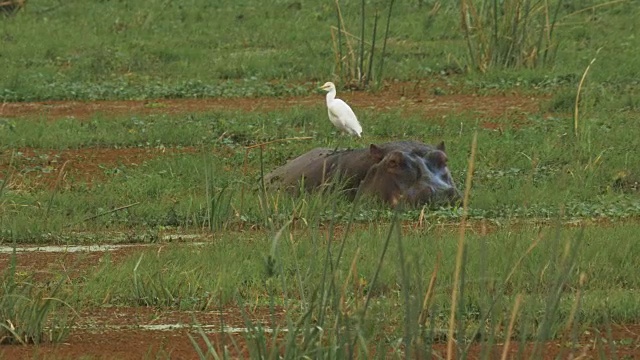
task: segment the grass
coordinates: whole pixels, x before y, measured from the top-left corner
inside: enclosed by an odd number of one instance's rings
[[[467,1],[460,1],[462,24],[469,54],[469,66],[484,73],[491,68],[522,68],[541,67],[553,64],[558,47],[554,31],[557,27],[558,15],[562,6],[562,1],[540,4],[532,4],[527,1],[516,0],[503,2]]]
[[[326,331],[308,351],[329,351],[326,342],[337,341],[338,351],[347,351],[333,322],[354,324],[353,333],[363,337],[362,341],[370,346],[374,339],[398,339],[407,332],[403,324],[406,319],[405,311],[418,315],[433,271],[437,271],[437,280],[431,291],[430,307],[423,309],[429,314],[432,330],[423,335],[428,344],[439,334],[434,329],[445,329],[449,316],[456,252],[456,231],[436,232],[421,230],[402,230],[402,245],[406,252],[404,262],[396,261],[400,244],[393,235],[378,276],[376,275],[389,227],[371,225],[358,229],[346,238],[341,262],[335,251],[329,259],[336,267],[327,278],[323,277],[324,256],[314,256],[326,253],[331,242],[319,241],[325,234],[284,231],[273,266],[264,262],[266,254],[272,254],[271,243],[260,236],[243,239],[234,234],[225,235],[215,243],[197,247],[176,245],[159,255],[148,250],[117,267],[106,266],[87,282],[87,297],[103,301],[105,293],[111,294],[110,302],[117,304],[134,304],[141,299],[126,278],[138,265],[150,273],[162,272],[168,275],[164,279],[148,277],[148,285],[163,288],[181,301],[168,306],[186,309],[204,309],[208,303],[213,308],[225,303],[247,302],[267,306],[271,302],[286,309],[287,317],[279,322],[278,328],[300,334],[315,326],[321,326]],[[637,251],[632,234],[637,231],[637,224],[619,226],[614,230],[595,227],[565,230],[551,227],[515,231],[508,227],[487,235],[467,234],[461,296],[457,314],[462,325],[456,329],[456,338],[472,339],[476,330],[491,322],[504,324],[505,329],[493,328],[496,343],[506,337],[507,315],[518,297],[522,303],[522,316],[526,316],[526,323],[518,324],[519,332],[527,341],[560,337],[573,316],[580,329],[610,321],[615,323],[633,321],[640,310],[636,301],[638,277],[632,272]],[[305,351],[303,342],[286,347],[287,351]],[[364,297],[372,299],[367,316],[359,320],[366,308]],[[329,292],[326,304],[320,305],[324,287]],[[306,323],[306,317],[316,318],[317,323]],[[260,336],[259,324],[258,328],[249,336]],[[382,329],[375,319],[385,319]],[[146,258],[147,264],[137,262],[138,258]],[[579,310],[573,309],[580,297]],[[200,289],[198,297],[191,289]],[[417,325],[411,316],[411,328]],[[553,315],[548,317],[548,310],[553,308]],[[464,349],[468,343],[466,339],[461,345]],[[216,276],[196,276],[204,273]],[[341,244],[335,239],[334,248]]]
[[[3,272],[0,287],[0,315],[3,320],[0,324],[0,344],[38,344],[50,342],[60,342],[67,338],[77,314],[68,302],[73,298],[64,290],[65,277],[60,277],[47,287],[42,287],[33,274],[25,276],[17,271],[16,262],[16,256],[15,251],[11,258],[9,267]]]
[[[308,4],[299,7],[250,1],[234,5],[213,5],[201,0],[191,2],[187,5],[157,1],[143,5],[105,2],[60,4],[53,0],[31,4],[14,18],[3,20],[3,55],[0,60],[4,75],[0,81],[0,99],[11,101],[57,99],[130,99],[167,97],[242,96],[275,96],[303,93],[340,72],[335,66],[330,27],[336,25],[335,4],[331,2]],[[601,1],[584,4],[587,11],[575,4],[566,2],[560,9],[554,32],[559,48],[554,66],[541,72],[499,70],[488,76],[475,75],[473,87],[488,83],[498,85],[503,81],[525,84],[554,84],[567,78],[579,76],[597,48],[603,47],[599,62],[601,69],[592,75],[595,81],[606,84],[621,94],[628,85],[637,90],[640,66],[631,51],[639,45],[633,29],[639,11],[632,1],[623,1],[596,7]],[[462,69],[467,61],[467,46],[459,22],[461,12],[457,3],[445,4],[435,9],[412,2],[394,3],[384,62],[384,79],[406,80],[436,76],[454,69]],[[355,32],[361,23],[361,3],[341,3],[342,20]],[[366,40],[368,44],[376,10],[385,17],[389,3],[367,4],[365,22]],[[385,21],[380,20],[378,45],[386,35],[382,28]],[[45,39],[40,35],[45,32],[52,35]],[[233,28],[231,35],[224,30]]]
[[[0,218],[5,238],[32,242],[41,233],[60,233],[134,226],[193,228],[245,227],[265,223],[265,212],[257,195],[260,170],[260,156],[257,148],[247,153],[248,169],[242,170],[246,146],[275,139],[311,136],[311,140],[276,142],[267,146],[261,158],[266,172],[290,158],[315,146],[333,146],[332,130],[320,107],[264,113],[219,112],[188,115],[151,115],[109,119],[100,114],[88,121],[67,119],[51,123],[45,120],[14,121],[13,132],[0,133],[0,141],[8,149],[35,148],[35,154],[14,150],[12,155],[10,186],[3,190]],[[384,142],[414,133],[430,134],[429,139],[413,138],[430,142],[446,139],[453,176],[459,183],[466,175],[464,168],[472,134],[478,128],[479,149],[469,216],[473,219],[505,220],[516,218],[553,218],[559,216],[562,208],[566,219],[595,217],[620,218],[637,216],[640,208],[636,194],[630,189],[616,187],[620,172],[633,174],[640,165],[630,154],[639,146],[637,136],[628,130],[635,123],[626,113],[610,114],[587,107],[581,126],[581,142],[572,139],[573,124],[569,114],[547,119],[533,114],[516,127],[509,118],[493,121],[504,130],[496,131],[473,126],[472,114],[459,114],[444,122],[424,122],[418,116],[395,113],[362,114],[368,119],[368,142]],[[68,172],[62,178],[53,170],[62,168],[64,149],[93,148],[138,148],[149,152],[150,158],[135,166],[119,162],[94,170],[92,174],[105,180],[89,183],[82,173]],[[363,221],[390,217],[389,212],[372,208],[356,212],[356,219]],[[441,210],[428,215],[440,221],[457,221],[461,214],[455,210]],[[297,205],[282,198],[274,215],[284,220]],[[387,124],[401,115],[404,119],[401,125],[390,129]],[[141,204],[103,215],[98,215],[133,203]],[[417,219],[419,212],[408,212],[402,216],[407,219]],[[46,224],[32,221],[48,213]],[[348,209],[341,205],[338,212],[345,215]],[[167,149],[170,155],[154,158]],[[246,191],[242,204],[240,186]]]
[[[3,209],[0,218],[5,242],[104,242],[109,240],[83,239],[76,234],[126,229],[134,234],[123,241],[160,241],[158,234],[166,230],[214,232],[216,241],[201,246],[165,245],[162,252],[153,249],[136,252],[120,262],[104,261],[76,287],[63,287],[62,293],[72,293],[74,307],[115,306],[139,306],[200,311],[235,304],[266,307],[271,304],[288,308],[287,327],[295,334],[309,332],[310,343],[304,345],[287,336],[288,350],[300,354],[310,351],[347,351],[347,342],[357,341],[359,351],[369,351],[375,339],[387,339],[377,351],[424,351],[441,337],[455,309],[454,334],[458,339],[476,339],[475,331],[489,327],[481,336],[491,339],[484,347],[511,336],[513,342],[563,338],[568,323],[576,321],[576,329],[635,320],[640,312],[637,301],[638,278],[633,270],[638,248],[635,244],[639,206],[636,193],[613,189],[615,173],[636,168],[635,158],[628,156],[638,145],[627,113],[609,114],[587,107],[581,141],[572,139],[572,115],[557,113],[558,119],[543,119],[533,114],[516,127],[510,119],[496,119],[502,132],[475,126],[459,127],[459,123],[474,123],[465,113],[441,123],[425,122],[413,115],[402,115],[407,124],[389,130],[385,124],[401,115],[395,112],[370,115],[371,141],[380,142],[403,136],[411,129],[447,139],[451,168],[460,187],[471,137],[477,132],[478,144],[468,217],[475,230],[466,234],[460,279],[460,296],[454,309],[451,301],[458,235],[445,225],[460,221],[460,209],[441,209],[423,214],[416,210],[398,214],[363,204],[357,207],[333,198],[309,197],[293,199],[272,194],[260,197],[257,182],[261,163],[267,170],[312,146],[333,144],[321,109],[295,109],[270,113],[217,112],[209,114],[148,116],[114,119],[98,116],[88,121],[69,119],[58,122],[36,119],[13,122],[13,130],[24,136],[3,138],[12,150],[27,145],[36,149],[70,149],[92,146],[194,150],[150,159],[136,167],[120,165],[117,170],[105,169],[105,179],[87,185],[69,179],[53,189],[40,186],[18,169],[35,168],[52,158],[36,154],[32,158],[14,150],[10,164],[16,169],[2,195]],[[271,143],[261,155],[258,149],[247,153],[248,170],[241,170],[247,145],[276,138],[311,135],[313,140]],[[590,226],[582,230],[547,225],[556,221],[586,220],[595,218],[610,219],[614,227]],[[313,334],[310,318],[326,318],[327,332],[321,336]],[[392,230],[396,215],[406,224],[399,233]],[[272,347],[265,336],[257,344],[266,351]],[[243,183],[247,189],[242,207],[238,189]],[[330,324],[344,324],[349,332],[333,328]],[[466,340],[455,351],[468,352]],[[222,138],[218,124],[224,124],[227,132]],[[282,228],[277,243],[269,240]],[[509,328],[513,316],[523,318]],[[371,299],[369,307],[363,307],[364,297]],[[488,233],[482,230],[482,224],[490,224]],[[420,313],[429,315],[416,324]],[[402,338],[403,347],[391,344]],[[385,319],[384,327],[372,319]],[[124,205],[140,203],[111,213]],[[48,211],[47,221],[37,221]],[[237,231],[253,227],[263,230]],[[429,301],[423,301],[429,288]]]
[[[326,242],[326,233],[318,230],[285,230],[278,247],[275,266],[270,271],[266,257],[273,252],[266,232],[244,235],[233,232],[223,234],[213,243],[199,246],[169,245],[162,252],[152,249],[133,254],[120,264],[106,262],[99,270],[90,275],[81,291],[80,298],[99,304],[107,298],[112,305],[159,305],[189,310],[205,308],[212,298],[225,304],[234,302],[237,295],[267,304],[269,293],[288,295],[276,299],[278,305],[310,298],[321,285],[324,256],[330,243]],[[587,294],[583,300],[581,318],[586,319],[601,319],[603,295],[608,294],[610,304],[607,308],[613,322],[632,321],[640,309],[632,299],[636,295],[640,279],[632,270],[639,251],[632,236],[639,228],[634,224],[622,224],[612,229],[590,226],[583,229],[562,229],[546,226],[528,228],[517,231],[508,226],[486,235],[469,233],[466,242],[466,253],[484,255],[466,258],[464,286],[465,317],[473,315],[474,308],[486,306],[486,288],[505,299],[513,300],[518,293],[526,294],[526,301],[543,306],[544,295],[553,289],[556,273],[563,265],[565,248],[569,243],[578,247],[562,297],[559,321],[568,317],[582,273],[589,281],[581,287]],[[402,230],[403,248],[411,250],[405,256],[411,298],[421,298],[428,285],[433,269],[438,266],[438,281],[433,293],[433,300],[441,310],[444,318],[448,318],[457,244],[457,231],[444,230],[436,232],[425,229],[406,229]],[[383,266],[374,287],[372,279],[389,229],[388,225],[377,226],[373,224],[355,226],[358,231],[346,237],[341,263],[336,263],[337,252],[333,253],[335,283],[345,283],[354,257],[357,263],[357,277],[364,286],[364,294],[374,293],[376,298],[395,303],[402,300],[399,265],[394,259],[399,245],[395,240],[388,245],[389,261]],[[333,246],[339,246],[342,239],[334,239]],[[505,254],[505,245],[511,250]],[[390,313],[384,316],[399,317]]]
[[[430,143],[445,139],[453,176],[462,190],[464,178],[473,179],[467,210],[452,208],[395,212],[366,202],[353,204],[334,196],[293,198],[261,189],[260,175],[313,147],[336,145],[336,133],[327,119],[320,94],[317,106],[247,112],[232,110],[181,114],[127,115],[97,114],[87,119],[53,119],[46,113],[7,119],[0,110],[0,244],[159,242],[163,247],[136,251],[122,260],[105,257],[83,276],[48,285],[36,278],[21,279],[14,266],[2,275],[1,316],[28,329],[2,322],[1,334],[19,342],[59,341],[67,335],[72,317],[56,316],[67,310],[107,305],[202,311],[226,306],[284,308],[288,315],[273,322],[281,337],[267,335],[265,326],[247,315],[248,339],[255,357],[282,351],[291,357],[328,357],[429,356],[432,348],[450,340],[450,355],[468,355],[475,339],[481,339],[485,359],[492,345],[504,341],[535,346],[533,357],[549,337],[571,344],[591,325],[599,329],[639,319],[636,233],[640,207],[637,188],[639,144],[636,119],[640,65],[632,50],[640,45],[634,31],[639,9],[631,1],[562,3],[554,32],[558,47],[554,63],[538,69],[487,68],[487,73],[464,73],[469,63],[465,38],[459,23],[460,5],[419,2],[394,2],[392,16],[385,18],[391,2],[367,3],[366,16],[361,18],[363,2],[340,3],[343,24],[371,33],[378,10],[378,47],[390,21],[389,36],[383,46],[385,81],[435,82],[452,84],[446,91],[479,94],[514,93],[546,96],[534,113],[480,120],[472,108],[429,119],[404,109],[360,109],[357,114],[366,121],[366,144],[410,138]],[[335,2],[268,4],[251,0],[236,4],[217,4],[197,0],[187,3],[153,1],[143,4],[40,1],[1,22],[0,97],[3,101],[285,96],[309,95],[318,84],[337,75],[331,36],[336,19]],[[69,151],[94,155],[105,149],[123,151],[119,158],[78,164],[68,161]],[[213,239],[202,245],[164,243],[163,233],[200,233]],[[478,143],[472,173],[467,168],[474,134]],[[223,355],[210,343],[197,354]],[[432,97],[446,94],[440,87]]]

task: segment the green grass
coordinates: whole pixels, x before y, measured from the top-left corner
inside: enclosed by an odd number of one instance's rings
[[[61,282],[48,302],[38,303],[50,290],[37,281],[15,280],[15,273],[4,273],[0,307],[6,319],[21,315],[32,328],[22,334],[31,341],[40,341],[49,323],[30,318],[66,310],[107,304],[191,310],[214,309],[220,305],[283,306],[288,310],[286,342],[292,357],[347,357],[352,345],[400,355],[422,343],[424,350],[446,331],[451,314],[458,234],[454,231],[464,215],[459,207],[397,213],[368,203],[354,205],[334,196],[293,198],[259,189],[261,166],[266,172],[316,146],[335,146],[339,141],[318,93],[318,105],[265,112],[220,111],[200,113],[116,116],[103,112],[88,119],[52,119],[45,113],[19,118],[0,117],[0,244],[142,242],[163,242],[163,232],[214,234],[212,242],[202,245],[164,244],[163,251],[142,250],[117,263],[106,258],[95,269],[70,283]],[[387,80],[452,83],[451,90],[477,94],[516,93],[547,95],[538,112],[489,120],[500,130],[485,129],[472,109],[433,119],[399,109],[357,111],[367,128],[361,146],[406,138],[432,143],[445,139],[452,175],[463,190],[472,138],[477,131],[478,140],[468,214],[472,228],[466,233],[455,325],[460,353],[478,329],[489,346],[505,339],[511,311],[522,295],[513,341],[543,341],[551,336],[571,342],[583,328],[637,320],[640,315],[637,236],[640,201],[634,182],[640,177],[638,126],[640,62],[634,52],[640,45],[635,29],[640,9],[630,0],[579,11],[605,1],[563,2],[555,37],[560,46],[554,63],[539,69],[492,69],[484,74],[471,71],[457,4],[445,4],[435,10],[429,1],[395,2],[384,72]],[[313,95],[317,83],[335,79],[335,64],[329,27],[336,25],[334,2],[261,2],[253,0],[223,4],[195,0],[187,2],[75,2],[39,1],[13,17],[0,20],[0,101],[285,96]],[[63,151],[96,148],[163,152],[134,166],[123,160],[100,165],[100,178],[89,182],[73,171],[58,179],[47,177],[63,164]],[[574,136],[572,115],[577,83],[598,48],[602,47],[581,91],[579,134]],[[340,4],[348,31],[359,33],[360,1]],[[256,349],[277,349],[258,330],[249,334]],[[246,146],[295,136],[312,139],[277,142],[246,152]],[[426,308],[422,304],[434,270],[438,277]],[[388,8],[388,2],[367,3],[367,13]],[[67,335],[66,317],[61,317],[58,340]],[[580,230],[565,225],[592,222],[596,223]],[[366,16],[367,33],[371,32],[373,16]],[[404,224],[399,237],[395,216]]]
[[[0,133],[6,164],[12,163],[11,177],[0,198],[4,206],[0,216],[4,240],[33,241],[42,233],[58,233],[137,226],[193,228],[211,227],[212,205],[210,201],[225,187],[223,216],[233,227],[266,223],[269,217],[257,196],[260,171],[260,151],[256,149],[248,152],[246,173],[244,169],[245,146],[282,138],[310,136],[311,140],[274,143],[266,147],[262,157],[265,172],[316,146],[336,146],[335,133],[320,107],[261,113],[221,112],[183,115],[157,115],[109,118],[99,114],[88,121],[69,119],[52,122],[42,119],[12,121],[12,130]],[[561,215],[567,218],[622,218],[639,216],[640,208],[637,193],[630,188],[616,188],[616,181],[623,172],[637,177],[638,159],[632,155],[640,144],[634,130],[635,120],[625,112],[613,114],[587,107],[579,142],[572,135],[572,121],[568,115],[558,114],[551,118],[531,115],[517,126],[508,118],[494,120],[503,131],[485,129],[475,123],[471,114],[453,114],[445,121],[425,121],[419,116],[388,112],[376,113],[363,111],[362,117],[367,119],[368,135],[363,145],[407,137],[433,143],[445,138],[452,172],[459,185],[466,176],[465,165],[472,135],[478,129],[479,148],[472,192],[470,214],[473,218],[503,221],[513,218],[552,218]],[[57,151],[91,147],[157,149],[177,149],[172,154],[148,159],[135,168],[125,162],[102,166],[102,179],[88,185],[71,173],[53,189],[38,185],[51,167]],[[369,208],[355,214],[360,222],[389,217],[390,211]],[[273,215],[285,220],[297,205],[284,197]],[[427,215],[440,221],[459,220],[459,211],[444,209]],[[123,210],[92,218],[110,210],[137,202],[141,204]],[[409,212],[403,217],[416,220],[420,212]],[[35,148],[36,155],[26,155],[22,147]],[[346,215],[347,207],[339,206],[339,212]],[[62,160],[57,160],[53,166],[62,167]],[[46,215],[46,222],[33,222]]]
[[[36,278],[34,273],[26,274],[17,271],[16,264],[16,256],[14,252],[10,260],[10,266],[3,271],[0,282],[0,316],[4,319],[0,323],[0,344],[19,344],[23,345],[62,341],[67,338],[77,315],[69,303],[71,299],[65,285],[65,278],[61,276],[51,282],[49,286],[42,286]]]
[[[212,4],[203,0],[178,3],[155,1],[139,4],[112,2],[76,2],[64,3],[48,0],[31,4],[14,18],[2,20],[2,54],[0,64],[4,75],[0,80],[0,99],[11,101],[55,99],[129,99],[134,98],[278,95],[300,94],[308,91],[313,84],[331,79],[336,70],[329,27],[337,25],[333,2],[305,3],[299,7],[284,3],[270,4],[254,0],[235,3]],[[594,71],[593,79],[620,95],[631,91],[637,96],[640,67],[633,50],[640,45],[634,29],[639,9],[629,0],[580,12],[584,8],[606,2],[594,1],[582,4],[567,2],[561,7],[554,37],[559,45],[557,59],[553,66],[541,71],[517,70],[498,70],[469,78],[472,87],[518,85],[526,88],[573,84],[598,47],[603,47],[598,66],[603,71]],[[458,3],[444,4],[434,14],[426,3],[414,2],[397,2],[394,6],[384,70],[386,79],[412,80],[433,76],[466,67],[468,53],[461,26]],[[347,30],[354,34],[360,33],[360,3],[353,2],[340,5]],[[383,17],[388,6],[387,2],[367,4],[366,33],[371,34],[374,10],[380,10]],[[380,44],[384,34],[379,23],[378,36]]]
[[[288,295],[277,301],[308,299],[321,284],[324,255],[327,250],[326,231],[313,230],[286,231],[277,245],[274,266],[270,272],[267,259],[273,252],[269,232],[246,234],[231,232],[219,236],[212,243],[196,246],[185,244],[168,245],[161,253],[155,249],[143,250],[117,265],[108,261],[87,279],[81,298],[98,304],[109,294],[113,305],[135,305],[149,300],[135,281],[167,289],[173,296],[162,303],[163,295],[156,295],[158,304],[185,309],[199,309],[212,297],[217,301],[229,302],[239,295],[247,299],[259,298],[266,303],[269,291]],[[526,293],[534,303],[550,291],[568,244],[575,244],[578,249],[563,296],[567,304],[571,304],[574,289],[578,288],[579,275],[584,274],[589,281],[582,288],[593,295],[585,299],[585,311],[594,311],[602,305],[603,295],[608,294],[612,305],[609,309],[616,321],[628,321],[638,314],[640,307],[631,300],[630,295],[637,294],[640,279],[633,270],[640,248],[636,246],[633,234],[639,230],[637,224],[620,224],[613,228],[589,226],[584,229],[557,229],[552,226],[540,226],[522,229],[506,226],[486,235],[467,234],[467,250],[465,300],[470,307],[485,300],[487,288],[511,300],[518,293]],[[403,246],[409,250],[405,264],[409,269],[412,297],[419,298],[425,291],[434,268],[439,261],[439,276],[435,299],[444,312],[448,308],[457,243],[457,231],[434,231],[427,228],[403,230]],[[396,258],[397,242],[392,242],[388,251],[390,258],[383,268],[375,288],[369,289],[389,225],[356,225],[357,230],[347,236],[342,260],[336,272],[336,283],[343,285],[357,249],[359,253],[357,260],[358,277],[365,286],[365,292],[372,291],[378,296],[398,299],[399,270]],[[342,237],[332,240],[336,255]],[[537,246],[527,254],[527,249],[537,241]],[[506,281],[507,276],[515,268],[514,274]],[[590,318],[598,313],[584,313]]]
[[[383,338],[386,347],[405,336],[431,343],[440,337],[449,317],[457,241],[457,231],[434,231],[427,228],[402,230],[402,245],[405,255],[404,261],[398,261],[400,241],[393,234],[387,250],[384,240],[389,232],[389,225],[372,224],[357,227],[345,237],[326,241],[327,230],[291,230],[287,228],[271,241],[269,232],[224,233],[213,242],[200,246],[169,244],[161,253],[154,249],[142,250],[118,265],[107,261],[87,279],[78,297],[91,306],[101,304],[134,306],[138,305],[187,310],[217,309],[232,304],[246,304],[263,307],[278,305],[287,310],[277,328],[303,334],[317,327],[324,329],[321,334],[305,336],[305,341],[288,342],[287,351],[303,351],[304,343],[318,337],[309,351],[323,351],[328,342],[338,341],[336,350],[345,352],[348,339],[360,338],[358,345],[368,348]],[[523,303],[516,339],[531,341],[566,337],[567,344],[572,341],[565,329],[583,330],[590,326],[602,327],[606,324],[632,322],[637,319],[640,309],[637,299],[640,280],[633,268],[640,249],[634,242],[638,224],[622,224],[612,229],[592,226],[581,229],[563,229],[559,227],[534,227],[523,229],[506,226],[486,235],[467,234],[463,277],[457,315],[461,325],[456,329],[462,351],[479,330],[483,338],[492,337],[487,346],[508,336],[505,327],[516,297],[521,295]],[[423,300],[434,270],[438,276],[427,307],[423,309]],[[262,333],[259,326],[246,337],[251,343]],[[423,311],[428,314],[427,324],[419,325],[418,316]],[[330,270],[326,277],[324,271],[328,265],[325,254],[329,253]],[[363,303],[369,296],[371,300],[368,309]],[[409,333],[404,325],[409,320]],[[249,319],[249,327],[257,326]],[[379,276],[374,275],[381,264]]]

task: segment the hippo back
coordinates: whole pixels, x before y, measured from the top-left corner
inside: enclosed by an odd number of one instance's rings
[[[299,180],[309,178],[304,184],[306,190],[319,186],[324,177],[322,175],[324,172],[323,166],[327,157],[333,153],[331,148],[316,148],[288,162],[284,165],[264,176],[264,182],[269,187],[278,186],[282,185],[288,188],[290,187],[292,191],[299,191]],[[315,174],[320,172],[319,177]]]
[[[372,158],[366,149],[345,150],[335,151],[329,148],[316,148],[290,161],[266,175],[264,179],[267,186],[284,188],[296,194],[303,188],[309,192],[318,189],[324,189],[337,182],[341,182],[342,189],[349,198],[353,198],[361,181],[365,176],[370,167],[377,161]]]

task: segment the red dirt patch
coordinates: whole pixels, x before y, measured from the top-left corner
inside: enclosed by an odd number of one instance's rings
[[[229,328],[241,328],[245,326],[242,314],[239,308],[229,307],[222,311],[195,312],[162,310],[141,307],[137,308],[101,308],[82,312],[75,329],[64,343],[22,346],[18,345],[0,346],[0,357],[9,359],[30,358],[66,359],[87,356],[91,359],[133,359],[152,358],[197,359],[197,354],[187,335],[189,332],[197,339],[201,348],[206,348],[195,328],[188,328],[189,324],[193,324],[193,316],[209,332],[207,336],[218,353],[226,346],[233,358],[248,358],[248,345],[246,335],[241,333],[229,333]],[[592,329],[584,333],[576,346],[572,347],[569,341],[550,341],[541,346],[540,353],[543,359],[572,358],[597,359],[601,353],[607,358],[619,358],[634,359],[640,355],[640,323],[630,325],[613,325],[610,337],[603,331]],[[252,321],[268,326],[271,312],[265,307],[246,312]],[[155,324],[183,324],[187,327],[170,329],[165,331],[153,330],[145,330],[138,328]],[[470,348],[469,359],[478,359],[486,346],[481,343],[473,343]],[[489,349],[490,358],[500,358],[505,344],[498,344]],[[446,358],[446,343],[435,343],[432,350],[442,358]],[[508,349],[509,358],[517,358],[520,344],[514,339]],[[535,344],[529,342],[524,345],[522,352],[525,359],[531,357]],[[282,321],[282,309],[276,309],[278,321]],[[227,327],[226,334],[218,333],[223,325]]]
[[[507,359],[514,359],[518,358],[527,359],[533,358],[552,359],[637,359],[640,355],[640,324],[632,324],[628,325],[612,325],[610,337],[604,330],[590,329],[581,336],[577,344],[572,345],[569,339],[565,341],[559,340],[549,341],[539,345],[540,349],[535,358],[534,353],[535,344],[531,342],[526,342],[521,350],[517,339],[512,340],[507,351]],[[473,343],[469,349],[468,359],[480,359],[483,351],[487,347],[480,343]],[[500,359],[504,349],[504,344],[498,344],[488,350],[488,359]],[[446,344],[435,344],[434,351],[446,359]]]
[[[436,84],[399,82],[390,84],[377,93],[340,91],[339,96],[354,107],[359,109],[386,110],[398,109],[421,114],[427,118],[441,118],[451,114],[469,112],[476,114],[479,119],[493,119],[503,117],[521,118],[523,114],[540,112],[540,103],[546,96],[498,92],[486,95],[462,94],[453,85],[439,84],[438,88],[444,88],[444,95],[435,95]],[[227,110],[258,111],[267,111],[283,109],[299,106],[324,106],[324,96],[318,93],[307,96],[279,98],[214,98],[192,99],[164,99],[137,101],[58,101],[5,103],[0,106],[0,116],[10,118],[21,118],[39,115],[51,120],[69,117],[84,119],[100,114],[109,114],[109,116],[120,116],[138,114],[175,114]]]
[[[122,171],[121,167],[136,167],[148,160],[163,155],[181,153],[195,153],[198,149],[191,147],[182,148],[125,148],[121,149],[105,148],[87,148],[68,150],[44,150],[27,148],[10,151],[0,152],[0,173],[8,173],[10,177],[9,187],[14,189],[29,188],[46,188],[53,189],[56,185],[60,189],[69,189],[80,183],[89,184],[97,180],[102,180],[110,176],[116,176]]]
[[[208,337],[220,355],[226,345],[232,358],[244,358],[248,355],[247,345],[243,334],[231,329],[245,328],[243,313],[239,308],[229,307],[221,311],[202,311],[198,312],[163,310],[141,307],[106,307],[93,309],[81,312],[74,329],[66,341],[58,344],[23,345],[10,345],[0,346],[0,358],[20,359],[25,358],[46,358],[63,359],[85,357],[92,359],[137,359],[152,358],[197,359],[197,354],[188,336],[188,332],[197,339],[200,347],[206,354],[206,346],[196,328],[189,327],[194,323],[193,318],[209,332]],[[256,324],[268,326],[272,312],[267,308],[252,309],[247,309],[246,314]],[[177,326],[166,330],[141,330],[139,327],[170,324]],[[277,308],[274,314],[279,321],[282,317],[282,309]],[[226,334],[219,332],[224,325]],[[239,346],[233,345],[234,340]]]
[[[86,275],[89,271],[101,266],[104,262],[105,252],[52,252],[48,253],[42,252],[18,252],[16,258],[16,273],[22,275],[35,275],[35,280],[51,279],[57,275],[62,274],[69,280],[74,280],[79,277]],[[111,251],[108,254],[112,263],[118,263],[136,251],[145,248],[144,246],[127,246],[129,247]],[[0,254],[0,269],[8,269],[13,254]]]

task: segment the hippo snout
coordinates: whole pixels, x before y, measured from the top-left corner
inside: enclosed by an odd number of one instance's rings
[[[426,205],[436,206],[451,205],[459,204],[462,199],[460,192],[454,186],[443,188],[444,187],[436,188],[432,185],[421,184],[417,184],[405,192],[405,196],[408,203],[415,207],[420,207]]]
[[[453,187],[446,189],[442,190],[439,194],[438,199],[436,199],[436,203],[439,203],[445,205],[456,205],[462,202],[462,195],[457,188]]]

